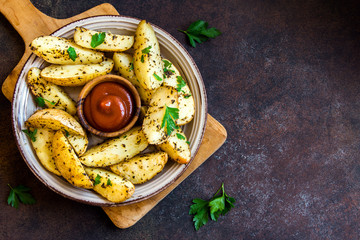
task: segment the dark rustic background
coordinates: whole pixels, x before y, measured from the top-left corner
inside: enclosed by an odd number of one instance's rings
[[[0,100],[1,165],[0,170],[0,239],[221,239],[356,239],[360,237],[360,78],[360,9],[357,2],[325,0],[321,1],[243,1],[237,0],[199,1],[118,1],[109,1],[121,14],[148,20],[166,30],[183,44],[196,61],[204,79],[208,96],[208,112],[222,123],[229,133],[226,144],[133,227],[125,230],[117,229],[99,207],[88,206],[63,198],[45,187],[29,170],[18,152],[11,129],[10,115],[11,111],[10,104],[1,93]],[[223,182],[229,195],[236,197],[236,208],[216,222],[211,222],[196,232],[188,213],[192,198],[210,198]],[[24,50],[23,40],[1,14],[0,19],[0,78],[2,82],[20,59]],[[51,0],[33,0],[33,4],[44,13],[57,18],[67,18],[104,2],[84,0],[71,1]],[[224,33],[219,37],[194,48],[189,46],[185,36],[176,29],[186,29],[189,23],[202,18]],[[34,206],[21,205],[17,210],[7,205],[6,200],[9,192],[8,183],[13,185],[24,184],[30,187],[37,202]]]

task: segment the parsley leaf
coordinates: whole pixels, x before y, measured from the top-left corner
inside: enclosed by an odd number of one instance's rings
[[[30,188],[20,185],[16,187],[12,188],[10,184],[8,184],[9,188],[11,189],[7,200],[9,206],[10,205],[13,207],[18,208],[19,202],[19,201],[24,204],[35,204],[36,202],[36,201],[30,193],[28,193],[30,190]]]
[[[182,87],[186,86],[186,83],[181,76],[177,76],[177,88],[176,88],[178,92],[180,92]]]
[[[67,50],[68,53],[71,60],[74,61],[76,60],[77,56],[75,49],[73,47],[69,47]]]
[[[36,137],[35,136],[37,132],[37,129],[36,129],[33,131],[27,130],[29,129],[23,129],[25,130],[21,130],[29,137],[30,137],[31,141],[35,142],[36,141]]]
[[[111,180],[109,178],[107,181],[107,186],[112,186]]]
[[[196,42],[198,43],[202,43],[206,41],[210,38],[214,38],[220,35],[221,35],[221,33],[218,29],[214,28],[208,28],[208,23],[202,20],[199,20],[194,22],[189,26],[187,30],[179,30],[179,31],[184,33],[188,36],[190,43],[191,46],[196,47]]]
[[[143,64],[144,62],[144,55],[141,55],[141,59],[140,59]]]
[[[190,145],[190,142],[188,141],[185,142],[189,145]]]
[[[153,76],[154,76],[156,80],[161,81],[162,81],[162,78],[158,76],[158,75],[154,73]]]
[[[208,217],[210,213],[211,220],[216,221],[220,215],[224,215],[231,210],[230,209],[234,207],[235,199],[226,195],[224,187],[224,182],[221,187],[209,201],[207,201],[197,198],[193,200],[194,204],[190,206],[189,214],[194,215],[193,219],[195,228],[197,230],[208,222]]]
[[[98,173],[95,179],[94,184],[95,185],[100,184],[101,180],[101,177]]]
[[[90,44],[92,48],[94,48],[98,46],[104,42],[106,34],[104,33],[106,32],[100,32],[102,33],[97,33],[93,35],[92,36],[91,42]]]
[[[166,74],[172,75],[170,74],[176,72],[175,71],[170,69],[168,69],[172,67],[172,63],[166,60],[163,60],[164,64],[164,70],[163,68],[164,74],[164,78],[166,78]],[[172,73],[169,74],[169,72],[170,72]]]
[[[166,133],[169,137],[174,130],[179,128],[175,123],[175,122],[179,117],[179,112],[178,108],[174,108],[168,107],[166,105],[166,108],[162,123],[161,128],[164,128],[166,125]]]
[[[65,136],[68,137],[69,137],[70,134],[69,133],[67,130],[63,130],[65,131]]]
[[[129,70],[127,71],[131,72],[133,70],[134,70],[133,60],[130,64]]]
[[[38,106],[43,107],[45,106],[45,101],[53,105],[56,103],[54,101],[50,102],[50,101],[39,96],[39,97],[36,98],[35,101],[36,102]]]
[[[144,54],[149,54],[150,52],[150,48],[151,50],[152,46],[149,46],[145,48],[142,50],[143,55]]]
[[[180,140],[185,140],[185,138],[182,134],[176,133],[177,138]]]

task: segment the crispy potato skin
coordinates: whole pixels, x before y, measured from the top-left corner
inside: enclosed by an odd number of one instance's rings
[[[185,164],[191,161],[191,153],[189,144],[187,143],[187,139],[185,135],[182,131],[180,127],[179,129],[175,129],[166,141],[158,146],[159,148],[167,153],[171,159],[181,164]],[[177,134],[183,135],[183,139],[180,139]]]
[[[35,67],[30,69],[27,75],[27,83],[32,92],[35,97],[41,97],[47,100],[44,105],[48,108],[54,108],[66,111],[71,115],[76,115],[76,105],[75,101],[71,99],[67,93],[60,87],[43,79],[40,74],[41,70]],[[53,102],[54,104],[48,103]]]
[[[62,131],[60,130],[54,134],[52,145],[53,149],[53,157],[57,168],[63,177],[70,183],[75,186],[90,189],[94,188],[92,182],[86,173],[84,169],[75,152]]]
[[[141,184],[146,182],[151,179],[155,176],[162,171],[168,159],[168,154],[160,151],[160,152],[141,154],[115,165],[109,166],[113,172],[135,184]]]
[[[132,61],[133,63],[133,58],[130,54],[126,53],[114,53],[113,57],[114,63],[114,70],[116,71],[122,76],[127,79],[134,85],[137,90],[144,105],[149,105],[154,90],[149,90],[144,88],[136,77],[134,71],[135,70],[131,67]]]
[[[133,194],[135,190],[135,186],[129,181],[109,171],[103,169],[97,168],[85,168],[86,172],[92,181],[95,181],[96,176],[100,176],[100,183],[95,185],[95,182],[93,190],[110,201],[115,203],[122,202],[130,198]]]
[[[103,53],[88,49],[82,47],[74,43],[74,41],[65,38],[52,36],[41,36],[33,40],[30,45],[30,50],[38,56],[48,62],[54,64],[82,64],[99,63],[103,61],[104,55]],[[73,47],[76,53],[77,57],[74,61],[71,59],[67,51],[71,47]]]
[[[162,79],[164,71],[163,70],[163,64],[160,53],[160,47],[158,42],[154,31],[150,24],[143,19],[139,24],[136,31],[135,35],[134,50],[134,66],[135,74],[140,83],[144,88],[149,90],[153,90],[161,86],[162,80],[157,80],[155,74]],[[149,49],[149,53],[144,53],[145,49]]]
[[[180,125],[184,125],[188,123],[193,119],[195,112],[195,106],[194,99],[192,95],[191,91],[187,83],[186,84],[186,85],[182,87],[178,93],[179,111],[179,119],[176,120],[176,124],[180,126]],[[171,67],[167,67],[170,71],[165,72],[165,76],[163,85],[166,86],[170,86],[175,88],[176,90],[178,87],[178,77],[181,77],[179,70],[167,59],[163,59],[163,61],[167,61],[171,63]],[[183,77],[182,79],[183,79],[185,83],[186,81]]]
[[[40,129],[37,129],[36,137],[36,141],[35,142],[31,141],[33,147],[35,151],[38,158],[43,166],[49,171],[59,176],[61,176],[61,175],[55,164],[55,162],[52,156],[52,142],[55,131],[48,129],[42,128],[38,128]]]
[[[90,167],[103,167],[112,165],[133,157],[148,147],[148,143],[140,127],[135,127],[123,134],[118,137],[109,140],[99,145],[97,145],[89,149],[80,159],[83,164]]]
[[[103,62],[94,64],[72,65],[51,65],[45,68],[41,72],[41,77],[46,80],[60,86],[81,86],[85,84],[94,78],[100,76],[110,73],[114,65],[113,59],[106,58]]]
[[[166,107],[178,108],[177,91],[173,87],[163,86],[155,91],[151,100],[150,105],[146,113],[143,123],[142,128],[145,135],[150,145],[151,144],[160,144],[164,142],[168,137],[165,130],[165,127],[161,127],[164,116],[165,115]]]
[[[85,136],[85,132],[79,122],[77,122],[75,118],[66,112],[62,110],[56,109],[43,109],[35,112],[25,123],[27,127],[40,128],[48,128],[54,130],[66,130],[71,134]]]

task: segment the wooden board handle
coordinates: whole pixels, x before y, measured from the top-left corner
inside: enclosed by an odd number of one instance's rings
[[[17,31],[23,39],[25,44],[25,52],[19,63],[17,65],[5,80],[2,86],[2,92],[8,100],[12,101],[13,94],[16,82],[22,68],[29,57],[31,52],[28,46],[33,39],[42,35],[48,35],[63,26],[71,22],[87,17],[99,15],[117,15],[119,14],[115,8],[111,4],[105,3],[97,6],[87,11],[73,17],[65,19],[56,19],[48,16],[39,11],[29,0],[0,0],[0,11]]]

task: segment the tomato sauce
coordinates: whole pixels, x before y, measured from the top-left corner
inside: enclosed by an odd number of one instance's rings
[[[129,123],[133,116],[135,111],[135,105],[133,97],[130,91],[125,87],[118,83],[112,82],[103,82],[94,87],[85,99],[84,106],[84,114],[86,119],[91,126],[96,129],[106,132],[113,132],[119,130],[124,127]]]

